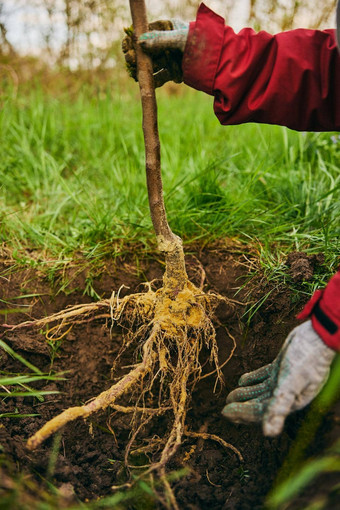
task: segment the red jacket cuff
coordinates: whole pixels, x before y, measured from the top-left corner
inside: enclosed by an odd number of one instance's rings
[[[340,272],[338,272],[329,282],[325,289],[316,291],[309,302],[305,306],[301,313],[296,317],[299,319],[305,319],[310,317],[312,322],[313,327],[326,344],[329,347],[337,351],[340,351]]]
[[[202,3],[198,9],[196,21],[191,23],[190,22],[189,33],[182,61],[183,78],[185,83],[192,87],[207,93],[213,96],[214,82],[220,58],[223,43],[224,31],[224,19],[212,11]]]

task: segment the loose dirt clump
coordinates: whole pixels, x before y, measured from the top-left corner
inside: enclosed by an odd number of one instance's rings
[[[68,371],[66,379],[43,385],[40,389],[58,390],[61,394],[45,396],[44,402],[19,397],[3,400],[3,412],[39,413],[39,416],[20,419],[4,419],[0,432],[0,442],[8,463],[16,463],[16,469],[2,467],[2,480],[13,478],[16,470],[34,480],[38,487],[43,487],[45,477],[59,489],[67,504],[112,494],[112,486],[122,485],[142,471],[141,467],[159,461],[157,446],[172,427],[171,413],[165,411],[139,421],[138,435],[133,436],[133,424],[136,419],[136,409],[129,409],[129,399],[125,396],[117,406],[109,406],[105,411],[68,424],[59,436],[47,440],[37,452],[28,452],[25,441],[49,420],[70,406],[81,405],[122,378],[131,364],[135,364],[133,345],[126,344],[122,352],[122,333],[128,324],[113,328],[109,310],[100,316],[72,326],[60,340],[46,342],[45,334],[23,329],[5,333],[2,337],[13,349],[43,371]],[[186,428],[183,441],[167,466],[170,473],[186,468],[177,481],[171,483],[180,508],[203,509],[209,507],[213,509],[230,508],[236,509],[263,508],[264,497],[270,488],[305,415],[305,410],[289,418],[283,434],[278,439],[265,439],[259,426],[235,425],[225,421],[220,413],[227,393],[235,387],[241,374],[271,361],[278,351],[287,334],[296,324],[289,292],[280,291],[273,299],[272,294],[248,324],[245,314],[249,300],[249,288],[238,290],[249,277],[246,260],[238,247],[211,247],[186,257],[188,276],[198,290],[202,285],[202,267],[205,273],[204,292],[212,289],[226,298],[217,307],[216,342],[220,366],[230,355],[236,341],[236,351],[222,370],[226,384],[222,391],[216,385],[215,361],[210,359],[210,345],[203,345],[199,358],[202,379],[194,387],[191,401],[186,413]],[[78,290],[68,295],[55,291],[43,277],[32,270],[10,271],[10,265],[4,260],[1,274],[5,276],[2,288],[2,299],[10,303],[19,295],[40,294],[33,298],[23,298],[30,316],[37,318],[56,312],[68,304],[89,302]],[[123,300],[128,293],[137,292],[145,279],[154,280],[153,287],[147,291],[150,306],[161,285],[162,265],[151,258],[140,261],[138,272],[131,258],[127,257],[116,265],[108,262],[101,276],[94,280],[93,287],[102,299],[111,300],[111,288],[121,289],[120,296]],[[336,426],[335,416],[328,415],[311,447],[315,453],[328,444],[328,438]],[[4,353],[0,359],[1,369],[7,372],[23,372],[23,367]],[[144,392],[136,407],[150,409],[153,402]],[[86,275],[80,273],[71,284],[76,288],[84,288]],[[143,507],[132,501],[130,508],[154,508],[158,505],[149,501]],[[22,322],[22,313],[8,315],[7,321]],[[162,383],[161,379],[154,382],[154,394],[157,399]],[[0,485],[0,495],[12,491],[8,481],[7,488]],[[286,304],[278,309],[272,302],[278,298]],[[123,287],[128,281],[130,289]],[[225,448],[225,443],[235,448]]]
[[[296,282],[310,281],[312,278],[316,268],[320,267],[324,264],[325,258],[323,254],[321,253],[309,255],[303,252],[291,252],[288,256],[287,260],[287,264],[289,268],[289,273],[293,281]]]

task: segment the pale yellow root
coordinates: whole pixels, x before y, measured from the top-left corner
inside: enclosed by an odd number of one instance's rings
[[[144,352],[143,361],[134,369],[127,374],[116,384],[112,386],[107,390],[103,392],[87,404],[83,406],[71,407],[49,421],[30,438],[27,443],[27,447],[31,450],[35,449],[44,441],[67,423],[81,417],[86,418],[101,409],[105,409],[130,388],[134,384],[150,370],[154,360],[154,354],[151,352],[152,344],[157,333],[156,330],[143,347]]]
[[[231,449],[237,456],[239,458],[240,462],[244,461],[243,457],[239,450],[229,443],[228,443],[218,436],[213,434],[209,434],[204,432],[197,432],[197,433],[185,430],[184,435],[195,438],[201,438],[205,440],[212,440],[217,442],[227,449]]]
[[[110,300],[102,300],[100,301],[86,304],[76,305],[73,306],[68,309],[64,310],[43,318],[34,320],[26,321],[16,325],[12,325],[2,324],[2,326],[12,330],[35,326],[36,327],[41,327],[46,325],[50,323],[57,322],[62,324],[60,325],[68,324],[75,319],[79,317],[85,317],[103,308],[110,308]]]

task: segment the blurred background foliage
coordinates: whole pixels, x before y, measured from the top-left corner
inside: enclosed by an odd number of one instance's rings
[[[29,79],[38,73],[47,73],[46,68],[52,66],[65,70],[97,70],[121,68],[120,41],[123,27],[130,25],[129,4],[127,0],[0,0],[0,79],[4,74],[7,79],[16,80]],[[207,5],[226,18],[226,22],[238,30],[244,26],[252,26],[255,30],[264,29],[272,32],[299,27],[330,28],[335,26],[335,12],[336,0],[324,0],[316,5],[308,0],[241,0],[237,2],[229,0],[206,0]],[[189,20],[194,19],[197,8],[200,2],[195,0],[164,0],[160,2],[156,0],[147,0],[147,7],[150,20],[159,18],[176,17]]]

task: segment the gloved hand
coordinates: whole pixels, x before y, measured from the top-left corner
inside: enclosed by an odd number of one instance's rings
[[[288,336],[281,350],[276,358],[272,363],[252,372],[244,374],[239,381],[239,387],[230,393],[227,398],[227,404],[221,413],[230,420],[237,423],[262,422],[264,435],[273,437],[281,433],[286,417],[292,412],[301,409],[311,402],[321,389],[327,380],[331,363],[336,353],[326,345],[313,328],[310,319],[294,329]]]
[[[149,32],[141,35],[138,42],[143,48],[145,52],[151,53],[153,62],[155,87],[159,87],[168,81],[172,81],[179,83],[183,81],[183,76],[181,67],[183,54],[189,30],[189,24],[180,20],[172,19],[173,20],[158,21],[154,22],[149,25]],[[126,62],[129,74],[137,81],[136,55],[133,47],[132,34],[132,30],[128,28],[127,33],[122,42],[122,47]]]

